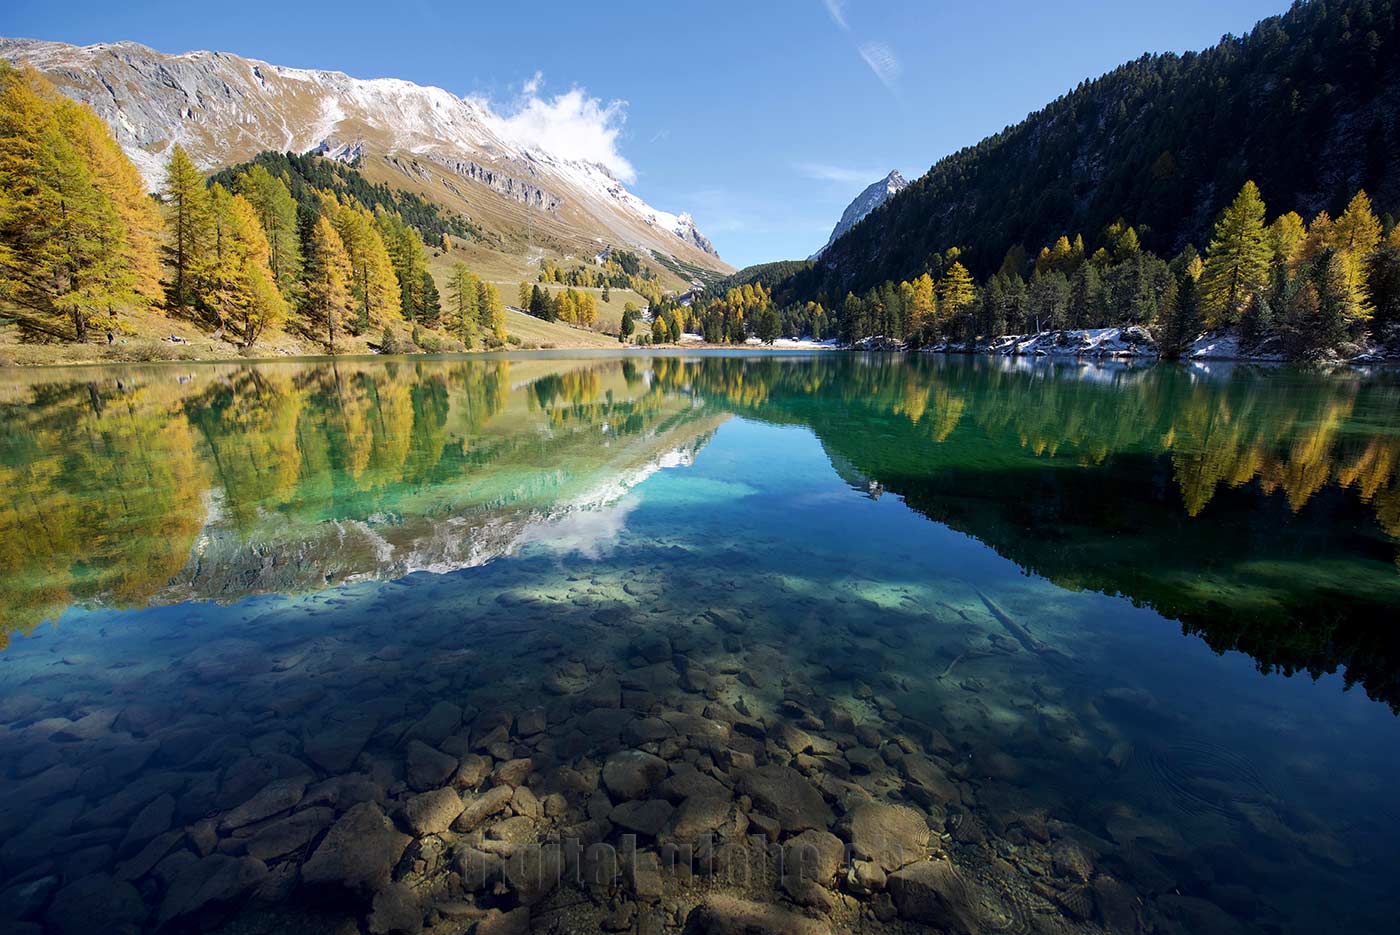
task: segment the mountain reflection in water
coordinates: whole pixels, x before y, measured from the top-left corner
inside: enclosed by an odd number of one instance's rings
[[[84,935],[98,918],[110,932],[464,932],[727,931],[767,912],[766,930],[1315,935],[1390,930],[1400,830],[1392,793],[1400,779],[1400,651],[1391,621],[1400,616],[1400,383],[1391,375],[838,355],[544,356],[32,371],[0,376],[0,755],[0,928]]]
[[[1266,670],[1344,671],[1393,706],[1400,703],[1398,638],[1373,624],[1400,606],[1400,381],[1394,373],[1322,375],[1236,367],[1217,372],[994,360],[910,360],[834,355],[811,358],[742,357],[298,363],[200,367],[181,375],[159,367],[13,375],[0,384],[0,483],[13,494],[0,509],[0,604],[6,629],[27,632],[76,603],[129,607],[191,599],[233,600],[255,593],[304,592],[347,580],[467,567],[509,552],[526,526],[619,496],[668,456],[696,450],[727,415],[811,428],[848,481],[897,493],[917,512],[976,537],[1027,570],[1067,587],[1121,594],[1178,620],[1215,648],[1249,651]]]

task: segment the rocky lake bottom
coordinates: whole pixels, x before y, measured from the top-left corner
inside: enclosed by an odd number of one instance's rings
[[[1287,676],[1238,651],[1221,653],[1140,601],[1054,583],[888,494],[806,427],[703,413],[690,432],[666,420],[608,492],[506,518],[497,492],[467,527],[473,540],[511,545],[446,561],[439,522],[415,541],[434,561],[403,559],[407,514],[369,518],[373,549],[333,522],[325,535],[231,546],[207,518],[189,563],[168,590],[126,606],[86,600],[0,650],[0,919],[13,935],[164,931],[391,933],[637,932],[1276,933],[1389,931],[1400,850],[1396,716],[1333,669]],[[320,588],[286,586],[315,557],[328,572]],[[375,548],[382,569],[341,567]]]

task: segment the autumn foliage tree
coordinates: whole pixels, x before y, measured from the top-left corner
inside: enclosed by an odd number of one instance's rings
[[[322,216],[316,221],[307,244],[305,271],[305,313],[312,324],[326,336],[327,346],[334,352],[337,333],[343,321],[353,311],[353,299],[349,284],[353,274],[349,257],[339,235],[328,218]]]
[[[1200,287],[1207,324],[1212,327],[1237,323],[1251,300],[1266,288],[1271,252],[1265,229],[1265,207],[1256,184],[1249,180],[1217,221],[1206,253]]]
[[[25,327],[56,336],[86,340],[91,326],[117,329],[123,307],[147,303],[152,296],[155,262],[152,215],[142,201],[136,177],[101,122],[82,106],[63,97],[32,70],[19,70],[0,62],[0,300],[17,310]]]

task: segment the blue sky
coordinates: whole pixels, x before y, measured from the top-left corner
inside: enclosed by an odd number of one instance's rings
[[[1199,49],[1287,8],[1288,0],[1088,0],[1060,3],[1026,0],[976,4],[890,0],[755,0],[480,3],[466,0],[443,4],[414,0],[344,1],[334,4],[245,0],[212,8],[186,2],[113,3],[109,0],[8,0],[0,17],[0,34],[82,43],[132,39],[166,52],[217,48],[289,66],[338,69],[359,77],[397,77],[490,99],[498,110],[538,122],[541,134],[565,137],[633,175],[631,188],[659,209],[691,212],[725,259],[736,265],[806,256],[821,245],[846,204],[861,189],[896,167],[912,180],[939,158],[1012,123],[1078,84],[1144,52]]]

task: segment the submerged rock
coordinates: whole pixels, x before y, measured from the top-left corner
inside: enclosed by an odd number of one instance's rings
[[[283,856],[303,847],[334,821],[335,811],[328,807],[311,807],[298,812],[260,828],[248,841],[246,851],[251,856],[264,861]]]
[[[228,832],[265,819],[294,807],[300,802],[305,792],[306,785],[303,779],[292,779],[273,782],[247,801],[228,812],[219,823],[220,831]]]
[[[809,829],[827,829],[834,819],[830,808],[817,790],[797,771],[785,766],[771,765],[744,771],[739,777],[738,786],[740,792],[751,797],[758,808],[779,822],[784,832],[794,833]]]
[[[448,830],[464,809],[464,804],[460,795],[453,788],[441,788],[414,796],[404,804],[404,817],[411,830],[417,835],[438,834]]]
[[[496,786],[479,795],[467,797],[457,818],[452,824],[454,830],[465,833],[472,831],[488,818],[504,811],[509,807],[514,795],[514,790],[508,786]]]
[[[441,786],[455,773],[459,765],[457,759],[419,740],[411,740],[408,747],[406,766],[408,783],[414,790],[422,792]]]
[[[734,896],[715,894],[707,897],[686,918],[684,935],[829,935],[833,931],[827,923],[802,916],[776,906],[746,900]]]
[[[722,797],[707,795],[692,796],[684,801],[671,817],[669,824],[660,835],[662,839],[679,843],[691,843],[703,835],[716,832],[729,821],[733,804],[727,794]]]
[[[822,830],[807,830],[784,843],[782,874],[785,885],[791,880],[799,879],[812,882],[825,887],[833,886],[844,860],[845,848],[841,840],[829,832]]]
[[[423,928],[423,910],[414,891],[402,882],[387,887],[376,894],[373,900],[372,909],[367,921],[371,935],[415,935]]]
[[[630,750],[615,754],[606,761],[602,774],[603,781],[611,795],[618,800],[639,799],[665,777],[668,770],[667,762],[656,756],[639,750]]]
[[[147,909],[137,891],[132,885],[101,874],[94,874],[76,880],[57,892],[44,918],[46,930],[58,935],[90,935],[100,926],[103,931],[119,932],[144,920],[147,915]]]
[[[627,830],[653,838],[658,836],[671,817],[675,809],[671,804],[663,799],[625,801],[612,809],[608,817],[613,824]]]
[[[926,857],[930,831],[922,815],[904,806],[875,803],[865,803],[858,806],[842,819],[839,828],[849,842],[856,856],[875,863],[888,873]]]
[[[393,824],[375,803],[361,803],[351,808],[331,829],[302,869],[303,882],[310,885],[331,884],[366,893],[373,893],[387,885],[392,870],[412,838],[394,829]]]
[[[947,858],[921,861],[905,867],[889,876],[886,883],[901,918],[934,926],[955,935],[978,935],[980,928],[970,889]]]
[[[251,857],[234,858],[221,854],[213,854],[186,867],[172,882],[159,911],[159,924],[163,926],[178,918],[193,915],[215,904],[232,904],[263,882],[268,873],[266,865],[261,861]]]

